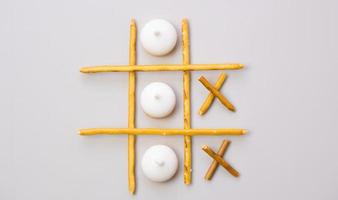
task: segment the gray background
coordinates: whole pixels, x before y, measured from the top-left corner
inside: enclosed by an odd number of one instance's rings
[[[43,200],[78,199],[84,200],[141,199],[247,199],[251,198],[263,200],[278,199],[337,199],[338,171],[337,146],[338,112],[338,60],[337,56],[338,48],[338,1],[277,0],[175,1],[153,1],[41,0],[2,0],[0,4],[0,53],[1,81],[0,200],[29,199]],[[168,144],[179,154],[180,164],[178,173],[171,181],[161,184],[151,182],[143,175],[138,161],[137,170],[137,196],[130,196],[127,189],[127,136],[104,136],[82,137],[77,134],[77,129],[89,127],[127,127],[127,73],[85,75],[78,72],[81,66],[104,64],[128,64],[129,20],[136,17],[139,29],[149,20],[155,18],[165,18],[172,22],[179,32],[181,18],[186,17],[190,20],[192,63],[209,63],[242,62],[248,67],[243,70],[229,72],[230,76],[221,91],[234,103],[238,110],[235,114],[228,111],[217,101],[203,118],[196,114],[208,91],[196,80],[202,74],[215,83],[220,71],[192,72],[192,126],[196,128],[244,127],[250,130],[250,135],[239,137],[225,137],[234,141],[225,157],[242,175],[239,179],[233,178],[224,170],[219,168],[212,182],[203,181],[203,176],[211,160],[200,148],[204,143],[216,150],[224,137],[208,137],[202,136],[193,138],[193,183],[189,186],[184,186],[182,169],[183,153],[183,137],[140,136],[137,140],[137,156],[139,162],[145,149],[155,144]],[[158,72],[153,73],[138,73],[137,96],[145,85],[153,81],[165,81],[173,87],[178,97],[178,105],[173,115],[163,120],[149,119],[137,106],[137,127],[183,127],[182,114],[182,72]],[[138,64],[171,63],[181,63],[180,44],[171,55],[161,58],[152,57],[138,47]]]

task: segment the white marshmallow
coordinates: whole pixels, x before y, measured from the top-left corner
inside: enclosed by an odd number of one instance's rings
[[[176,155],[174,151],[169,147],[165,145],[155,145],[146,150],[146,151],[142,159],[142,169],[145,176],[151,180],[157,182],[163,182],[168,180],[172,178],[175,174],[177,170],[178,166],[178,160]]]
[[[167,116],[172,113],[175,107],[176,103],[176,97],[174,92],[170,86],[165,83],[161,82],[152,82],[144,88],[141,94],[141,98],[140,100],[141,106],[144,112],[151,117],[156,118],[162,118]]]
[[[141,31],[140,39],[143,47],[147,52],[155,56],[161,56],[165,55],[169,53],[173,50],[176,45],[177,39],[177,33],[175,29],[172,24],[165,20],[161,19],[155,19],[150,21],[145,25]]]

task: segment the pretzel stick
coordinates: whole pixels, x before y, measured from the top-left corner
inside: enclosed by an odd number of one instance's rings
[[[222,135],[243,135],[247,133],[247,130],[243,129],[163,129],[141,128],[92,128],[90,129],[80,129],[79,132],[80,135],[96,135],[100,134],[111,135],[123,134],[138,135],[161,135],[165,136],[180,135],[194,136],[199,135],[215,135],[213,136]]]
[[[212,93],[210,93],[200,108],[199,115],[202,115],[206,113],[210,107],[215,97]],[[222,72],[218,79],[215,85],[215,88],[219,91],[222,86],[224,82],[227,78],[228,77],[227,74],[223,73]]]
[[[184,109],[184,129],[190,129],[191,125],[190,110],[190,71],[184,71],[183,73],[183,77]],[[188,185],[191,184],[191,136],[185,135],[184,138],[184,183]],[[190,64],[190,50],[189,31],[189,27],[187,19],[183,19],[182,22],[182,48],[183,64],[186,65]]]
[[[205,144],[202,148],[202,150],[203,150],[211,157],[221,165],[231,174],[236,177],[240,176],[239,175],[239,172],[236,170],[228,163],[224,160],[211,149],[207,146]]]
[[[235,112],[235,108],[229,101],[226,97],[225,97],[216,89],[209,83],[205,77],[202,76],[198,79],[206,88],[207,89],[219,99],[221,103],[225,106],[230,110],[234,112]]]
[[[82,67],[79,72],[86,73],[90,73],[111,72],[120,72],[141,71],[183,71],[212,70],[237,70],[241,69],[245,66],[241,64],[162,64],[158,65],[134,65],[136,66],[128,65],[121,65],[117,66],[107,65],[98,66],[86,67]]]
[[[210,166],[205,176],[206,181],[207,180],[211,180],[215,172],[218,167],[218,162],[214,160]],[[229,145],[230,145],[231,141],[227,140],[223,140],[222,144],[217,153],[220,157],[223,157]]]
[[[136,136],[134,135],[128,135],[128,176],[129,190],[133,195],[135,192],[136,187],[135,174],[135,144]],[[129,88],[128,92],[129,96],[128,101],[128,127],[131,128],[135,128],[135,88],[136,76],[135,72],[131,71],[133,72],[129,72]],[[130,29],[130,33],[129,56],[129,64],[131,65],[135,65],[136,63],[136,24],[134,19],[131,20]]]

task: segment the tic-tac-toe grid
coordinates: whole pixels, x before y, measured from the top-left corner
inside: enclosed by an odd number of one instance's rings
[[[114,72],[129,72],[128,113],[128,128],[100,128],[82,129],[78,132],[82,135],[111,134],[111,135],[120,134],[128,134],[128,176],[129,192],[134,193],[136,189],[135,168],[135,145],[136,135],[184,135],[184,183],[188,185],[191,183],[191,137],[198,135],[242,135],[246,133],[246,129],[191,129],[191,123],[190,100],[190,71],[199,70],[235,70],[243,68],[243,64],[190,64],[190,50],[189,27],[187,19],[182,19],[182,48],[183,64],[142,65],[136,65],[136,43],[137,29],[135,20],[131,20],[130,29],[129,58],[129,65],[121,66],[111,66],[107,65],[103,66],[85,67],[81,68],[80,72],[87,73]],[[183,91],[184,97],[183,101],[184,107],[184,129],[167,129],[145,128],[136,128],[135,123],[135,101],[136,73],[138,71],[183,71]]]

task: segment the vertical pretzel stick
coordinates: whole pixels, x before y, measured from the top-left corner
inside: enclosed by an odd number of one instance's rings
[[[224,160],[211,149],[207,146],[205,144],[202,148],[203,152],[204,151],[211,157],[221,165],[231,174],[236,177],[240,176],[239,175],[239,172],[236,170],[228,163]]]
[[[133,195],[135,192],[136,185],[135,180],[135,144],[136,136],[134,135],[128,135],[128,178],[129,190]],[[135,88],[136,76],[135,72],[129,72],[129,84],[128,95],[129,93],[128,102],[128,128],[135,128]],[[130,33],[129,56],[129,65],[136,65],[136,24],[134,19],[132,19],[130,25]]]
[[[183,80],[184,112],[184,129],[190,129],[191,125],[190,120],[190,71],[184,71],[183,74]],[[184,135],[184,183],[188,185],[191,183],[191,136]],[[182,23],[182,48],[183,64],[187,65],[190,64],[190,54],[189,29],[188,20],[183,18]]]
[[[222,104],[230,110],[234,112],[235,112],[235,108],[231,102],[225,97],[216,89],[212,86],[210,82],[208,81],[207,80],[205,77],[202,76],[198,79],[206,88],[207,89],[219,99]]]
[[[219,164],[214,160],[210,166],[204,178],[207,180],[211,180],[215,172],[218,167]],[[230,145],[231,141],[227,140],[223,140],[222,144],[217,153],[220,157],[223,157],[229,145]]]
[[[200,108],[199,115],[203,115],[207,112],[211,105],[215,97],[212,93],[210,93]],[[228,77],[227,74],[223,73],[222,72],[218,79],[215,85],[215,88],[219,91],[222,86],[224,82],[227,78]]]

